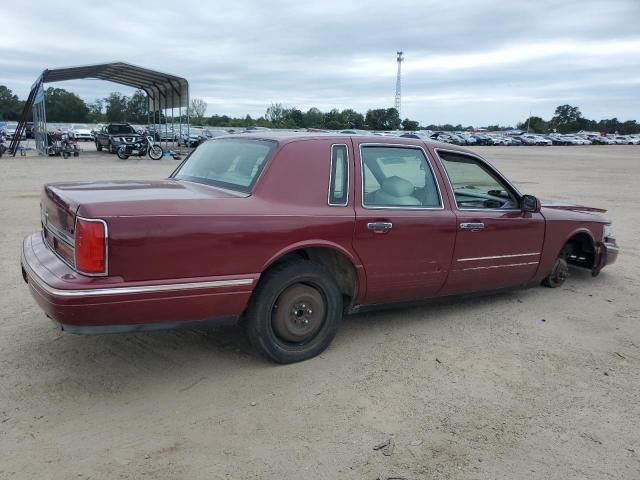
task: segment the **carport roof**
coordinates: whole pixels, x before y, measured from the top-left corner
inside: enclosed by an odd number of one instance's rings
[[[41,77],[42,83],[46,83],[91,78],[108,81],[140,89],[146,92],[149,98],[149,106],[152,111],[171,108],[188,107],[189,98],[188,87],[188,82],[185,78],[144,68],[122,62],[115,62],[102,64],[54,69],[47,69],[42,72]]]

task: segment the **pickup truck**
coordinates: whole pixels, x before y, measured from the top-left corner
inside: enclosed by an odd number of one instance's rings
[[[143,136],[136,131],[133,126],[127,123],[112,123],[104,126],[97,132],[95,134],[95,142],[97,151],[101,151],[106,148],[111,153],[117,153],[118,148],[124,144],[133,144],[143,142]]]
[[[589,269],[594,276],[617,259],[618,247],[601,209],[543,200],[522,193],[485,159],[462,147],[411,138],[259,132],[216,138],[203,143],[165,180],[57,183],[44,185],[41,198],[42,230],[25,238],[22,253],[22,274],[39,306],[66,332],[85,333],[136,331],[173,327],[218,318],[238,318],[256,349],[275,362],[286,363],[307,359],[322,352],[332,340],[344,315],[368,307],[536,284],[552,287],[563,285],[571,267]]]

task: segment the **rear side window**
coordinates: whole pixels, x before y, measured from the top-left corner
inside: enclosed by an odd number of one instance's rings
[[[362,146],[361,150],[363,179],[363,206],[368,207],[423,208],[438,208],[442,205],[433,172],[422,150],[417,148],[377,146]]]
[[[182,179],[245,192],[250,192],[258,178],[268,158],[277,146],[276,142],[267,140],[237,139],[233,138],[212,140],[205,142],[198,147],[178,169],[171,177],[178,179]]]
[[[348,155],[346,145],[333,145],[331,152],[331,161],[328,204],[332,206],[346,206],[348,202]]]

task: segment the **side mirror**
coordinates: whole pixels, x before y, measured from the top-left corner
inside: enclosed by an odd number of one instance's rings
[[[521,199],[521,208],[523,212],[529,212],[536,213],[540,211],[541,205],[539,200],[537,197],[530,195],[524,195]]]

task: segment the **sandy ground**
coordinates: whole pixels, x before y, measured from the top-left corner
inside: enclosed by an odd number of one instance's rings
[[[540,287],[472,299],[348,317],[330,348],[316,359],[289,366],[276,366],[255,355],[237,328],[231,327],[106,336],[76,336],[59,333],[36,306],[20,276],[19,255],[22,236],[39,228],[38,192],[43,182],[82,179],[164,178],[176,165],[174,159],[121,161],[109,154],[85,154],[77,159],[25,157],[3,158],[0,185],[0,458],[1,479],[212,479],[235,478],[384,479],[640,479],[640,277],[639,216],[640,146],[601,147],[477,147],[527,193],[577,201],[608,209],[622,251],[620,261],[596,278],[577,270],[562,289],[552,290]],[[391,438],[394,448],[374,450],[374,446]]]

